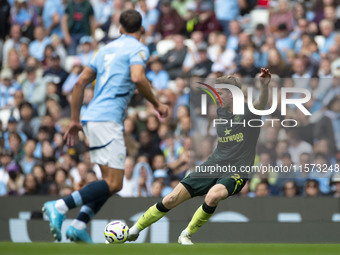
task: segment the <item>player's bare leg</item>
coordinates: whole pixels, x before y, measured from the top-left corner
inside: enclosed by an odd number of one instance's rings
[[[179,183],[171,193],[164,197],[162,201],[150,207],[138,220],[129,230],[129,234],[127,240],[130,241],[134,241],[138,238],[139,232],[152,224],[160,219],[171,209],[177,206],[181,203],[191,198],[191,196],[187,190],[183,185],[184,184]]]
[[[199,228],[205,224],[213,214],[217,206],[220,201],[226,199],[228,196],[228,192],[225,186],[221,184],[216,184],[210,189],[205,198],[205,201],[202,206],[199,207],[193,216],[190,222],[184,231],[183,230],[178,239],[178,242],[183,245],[192,245],[191,236],[200,229]]]

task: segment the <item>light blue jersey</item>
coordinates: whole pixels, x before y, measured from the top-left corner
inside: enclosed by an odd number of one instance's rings
[[[131,79],[130,67],[133,65],[145,65],[149,57],[149,52],[147,48],[134,37],[127,35],[122,35],[121,37],[100,49],[89,65],[90,68],[97,73],[95,89],[94,90],[94,96],[87,109],[82,117],[82,122],[95,121],[99,122],[108,121],[114,121],[122,125],[125,118],[127,105],[134,93],[135,85]]]

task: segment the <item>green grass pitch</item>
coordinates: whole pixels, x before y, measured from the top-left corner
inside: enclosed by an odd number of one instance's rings
[[[81,255],[127,255],[132,254],[151,255],[155,254],[160,255],[166,255],[170,254],[179,255],[209,255],[214,254],[247,255],[317,255],[340,254],[340,244],[235,244],[213,243],[206,244],[202,243],[191,246],[182,246],[174,243],[170,244],[134,244],[112,245],[99,244],[97,245],[75,244],[38,243],[28,243],[30,244],[16,243],[0,242],[0,254],[4,255]]]

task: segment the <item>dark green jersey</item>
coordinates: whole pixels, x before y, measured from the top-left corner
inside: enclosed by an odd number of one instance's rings
[[[246,103],[245,106],[245,115],[234,115],[231,113],[227,112],[225,108],[218,108],[217,112],[218,118],[222,120],[221,122],[228,122],[225,124],[217,124],[216,126],[218,137],[218,144],[214,152],[204,164],[211,165],[215,164],[226,165],[230,165],[238,167],[243,166],[252,166],[255,158],[256,145],[260,131],[260,127],[250,127],[248,124],[248,120],[256,119],[249,124],[256,126],[261,126],[260,120],[262,116],[255,115],[251,113]]]

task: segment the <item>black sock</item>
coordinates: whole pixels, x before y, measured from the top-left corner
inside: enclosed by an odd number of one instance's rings
[[[77,217],[77,220],[84,222],[87,224],[97,213],[105,203],[108,199],[111,196],[106,196],[96,201],[92,202],[86,204],[81,207],[80,212]]]
[[[216,208],[216,206],[214,207],[209,206],[204,202],[202,206],[203,211],[209,214],[213,214]]]
[[[156,204],[156,208],[161,212],[167,212],[171,209],[167,209],[163,204],[161,200],[160,202],[159,202]]]
[[[90,183],[81,189],[81,190],[73,192],[72,194],[68,196],[63,199],[68,208],[71,209],[75,208],[75,207],[90,203],[91,202],[95,202],[95,201],[104,197],[110,196],[110,192],[109,187],[105,180],[100,180],[102,181],[95,181]]]

